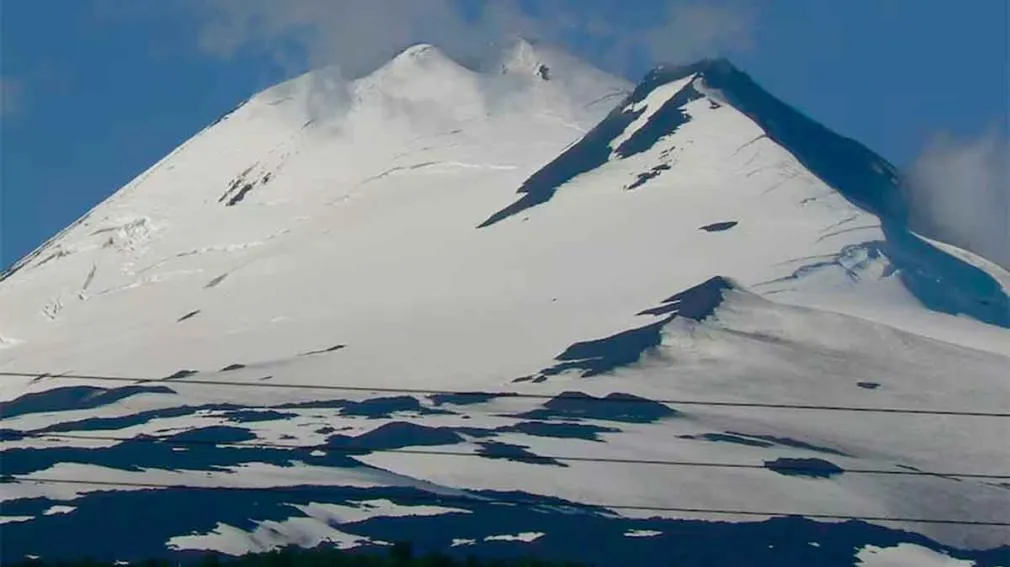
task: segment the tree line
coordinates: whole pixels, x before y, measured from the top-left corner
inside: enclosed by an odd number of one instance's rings
[[[392,546],[387,554],[356,553],[330,548],[302,549],[293,548],[234,557],[209,554],[199,559],[181,562],[164,559],[153,559],[130,564],[135,567],[178,567],[182,565],[189,567],[584,567],[583,564],[546,561],[533,558],[515,559],[481,559],[472,556],[462,559],[439,553],[416,555],[409,544],[398,543]],[[48,561],[41,559],[27,559],[14,565],[20,567],[115,567],[123,564],[85,559],[70,561]]]

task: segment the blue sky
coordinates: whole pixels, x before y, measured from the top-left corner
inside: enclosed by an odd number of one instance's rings
[[[268,24],[265,30],[240,29],[235,11],[214,12],[211,8],[228,5],[229,0],[0,0],[0,89],[4,93],[0,135],[0,266],[7,266],[92,207],[202,128],[251,94],[328,56],[304,36],[306,25],[318,25],[322,36],[347,38],[347,30],[326,30],[327,20],[309,9],[299,21],[285,0],[250,0]],[[938,133],[971,140],[995,129],[1004,138],[1010,133],[1008,114],[1008,20],[1006,0],[968,0],[958,3],[936,0],[725,0],[696,23],[661,19],[666,0],[517,0],[526,28],[561,43],[585,58],[636,79],[656,60],[684,58],[713,51],[723,52],[774,94],[838,132],[861,141],[902,167],[910,166]],[[451,27],[426,13],[395,12],[390,17],[426,20],[401,34],[367,32],[370,43],[354,61],[340,59],[347,48],[328,44],[341,64],[367,68],[409,39],[445,41],[464,51],[493,26],[470,24],[481,14],[480,0],[438,0],[461,10],[462,18]],[[303,0],[319,10],[352,4],[328,0]],[[396,6],[397,0],[377,0],[371,6]],[[651,41],[634,43],[648,31]],[[573,26],[555,24],[566,16]],[[609,27],[598,34],[601,21]]]

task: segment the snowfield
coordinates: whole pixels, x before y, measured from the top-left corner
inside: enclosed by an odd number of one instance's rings
[[[724,60],[656,70],[636,86],[548,48],[518,42],[484,69],[464,68],[428,44],[412,47],[367,77],[341,84],[325,68],[264,91],[211,125],[0,277],[0,378],[4,563],[29,556],[126,560],[214,551],[235,555],[290,545],[371,549],[409,538],[417,547],[496,556],[537,555],[612,565],[664,564],[847,565],[1009,565],[1010,511],[1010,274],[984,259],[905,229],[896,171],[872,152],[823,128],[775,99]]]

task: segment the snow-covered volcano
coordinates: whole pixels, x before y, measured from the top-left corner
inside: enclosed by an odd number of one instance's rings
[[[637,87],[554,50],[519,42],[480,72],[461,66],[428,44],[412,47],[367,77],[344,84],[320,70],[262,92],[207,128],[4,274],[0,284],[0,357],[3,445],[3,558],[87,556],[124,559],[211,549],[235,554],[287,544],[368,547],[397,539],[488,555],[525,553],[630,565],[661,557],[734,563],[851,565],[911,556],[916,564],[991,564],[1010,543],[1006,407],[1010,404],[1010,274],[976,255],[909,232],[894,167],[859,144],[834,134],[772,97],[724,59],[654,70]],[[585,548],[588,533],[601,547]]]

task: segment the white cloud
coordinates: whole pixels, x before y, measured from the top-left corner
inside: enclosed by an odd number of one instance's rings
[[[649,31],[646,37],[648,50],[654,60],[682,62],[713,55],[727,48],[746,48],[751,46],[751,30],[756,16],[752,5],[702,2],[692,3],[677,2],[668,4],[666,17],[662,19],[662,25]]]
[[[517,0],[484,0],[466,15],[456,0],[214,0],[200,4],[205,23],[199,37],[200,45],[207,53],[226,58],[247,50],[269,54],[289,75],[310,68],[337,65],[348,76],[359,76],[386,61],[411,43],[433,43],[461,62],[472,61],[496,50],[502,41],[517,35],[573,49],[590,38],[606,47],[610,66],[620,68],[630,56],[641,55],[651,62],[681,62],[747,44],[753,13],[742,0],[722,0],[711,2],[670,0],[659,5],[645,27],[617,17],[628,7],[625,0],[545,0],[537,5],[537,15],[524,11]]]
[[[500,51],[506,42],[519,37],[559,46],[613,71],[624,72],[636,57],[639,63],[680,62],[714,54],[729,46],[746,45],[751,23],[750,11],[743,7],[744,0],[717,0],[702,4],[700,0],[669,0],[653,5],[654,14],[628,13],[625,0],[545,0],[535,4],[536,13],[524,10],[519,0],[468,0],[471,9],[463,12],[460,0],[211,0],[193,4],[200,17],[199,47],[207,54],[224,59],[245,55],[267,56],[287,78],[311,69],[324,70],[309,77],[300,98],[305,101],[307,114],[314,119],[331,115],[346,102],[346,79],[365,75],[413,43],[432,43],[463,65],[476,66]],[[268,83],[278,82],[275,74]]]
[[[930,144],[911,168],[909,179],[909,197],[913,218],[913,225],[927,235],[969,250],[1010,270],[1010,142],[995,131],[973,140],[958,140],[950,136],[939,137]]]

